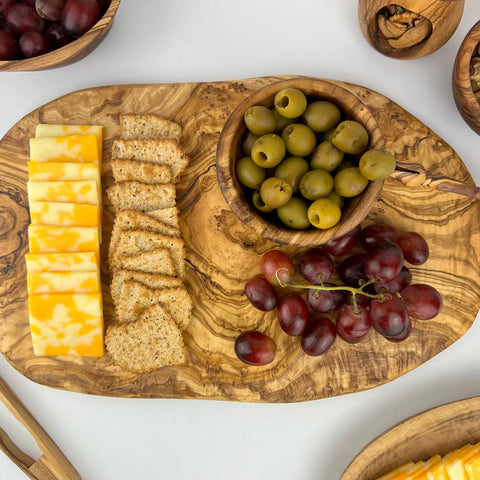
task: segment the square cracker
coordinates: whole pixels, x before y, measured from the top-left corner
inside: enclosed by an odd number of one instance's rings
[[[134,255],[126,256],[119,255],[114,257],[114,263],[111,264],[113,271],[120,269],[133,270],[149,273],[176,276],[176,269],[171,257],[170,250],[167,248],[158,248],[151,251],[138,253]]]
[[[170,166],[168,165],[161,165],[142,161],[126,159],[112,159],[110,162],[112,172],[115,182],[119,183],[129,181],[138,181],[149,184],[165,184],[172,183],[173,179]]]
[[[182,126],[178,123],[154,114],[121,114],[120,118],[121,138],[126,139],[159,138],[168,138],[177,140],[179,143],[182,133]]]

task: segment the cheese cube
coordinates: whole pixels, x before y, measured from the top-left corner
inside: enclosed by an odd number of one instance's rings
[[[29,318],[34,351],[35,355],[74,355],[99,357],[104,355],[104,327],[101,295],[97,293],[55,293],[49,294],[29,295]]]
[[[52,162],[48,163],[44,162],[36,162],[28,161],[29,180],[37,181],[70,180],[93,180],[100,184],[100,170],[98,165],[94,163],[64,163]]]
[[[27,253],[25,257],[28,273],[37,272],[68,272],[95,271],[99,270],[99,263],[96,253],[92,252],[80,252],[78,253],[45,253],[37,254]]]
[[[99,158],[102,158],[103,129],[103,127],[96,125],[72,125],[50,124],[38,124],[36,128],[36,138],[47,137],[54,137],[78,134],[86,135],[87,134],[96,134],[99,151]]]
[[[91,272],[35,272],[27,273],[27,286],[29,294],[56,293],[99,293],[101,289],[100,274],[98,270]]]
[[[100,205],[99,187],[96,181],[90,180],[77,180],[75,181],[28,181],[27,186],[29,202],[51,202],[78,203],[96,205]]]
[[[80,252],[94,252],[98,258],[99,252],[99,232],[97,227],[65,227],[55,226],[29,225],[28,229],[30,253],[57,253]]]
[[[97,138],[93,133],[88,135],[69,135],[63,136],[34,138],[30,139],[30,161],[39,162],[60,162],[83,163],[100,163],[99,150]]]
[[[101,215],[99,206],[94,205],[71,203],[39,202],[30,202],[30,213],[31,223],[35,225],[77,226],[100,226]]]
[[[450,480],[453,475],[462,475],[453,477],[454,478],[469,480],[467,476],[463,477],[463,463],[464,460],[469,458],[474,452],[475,446],[468,444],[446,455],[427,472],[427,480]]]
[[[480,453],[476,453],[474,456],[465,462],[465,469],[467,473],[468,477],[469,480],[480,480]]]

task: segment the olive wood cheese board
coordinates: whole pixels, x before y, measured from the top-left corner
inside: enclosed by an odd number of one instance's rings
[[[477,444],[480,440],[480,397],[473,397],[436,407],[405,420],[385,432],[370,443],[357,455],[344,472],[339,480],[373,480],[399,466],[411,461],[425,461],[437,454],[443,456],[468,444]]]
[[[16,123],[0,142],[0,350],[13,367],[29,379],[48,386],[91,394],[126,397],[189,398],[258,402],[294,402],[318,399],[369,389],[395,379],[424,363],[464,335],[475,320],[480,304],[480,211],[477,200],[420,186],[412,189],[393,179],[386,180],[382,195],[365,222],[386,221],[403,230],[414,230],[426,237],[430,247],[430,258],[424,266],[411,268],[415,283],[429,283],[441,292],[444,302],[442,313],[431,321],[414,321],[412,334],[404,343],[390,343],[372,330],[363,342],[352,346],[338,339],[327,353],[318,357],[309,357],[301,351],[299,339],[283,334],[274,314],[254,310],[243,293],[244,283],[259,272],[260,255],[278,246],[258,236],[238,219],[225,202],[217,180],[215,164],[216,145],[223,125],[236,105],[252,92],[269,83],[290,77],[276,76],[226,82],[105,86],[73,92],[38,108]],[[114,365],[108,355],[99,359],[69,356],[47,357],[34,356],[28,323],[25,254],[28,250],[27,228],[29,220],[26,184],[30,140],[38,123],[98,124],[104,127],[103,191],[113,182],[109,163],[112,141],[120,135],[119,118],[120,113],[155,113],[179,122],[184,128],[183,147],[192,160],[177,186],[177,202],[180,212],[180,228],[187,248],[186,285],[194,300],[192,320],[184,335],[187,351],[186,365],[162,368],[144,375],[132,374]],[[384,136],[387,149],[394,153],[399,161],[421,164],[428,170],[472,184],[468,170],[452,148],[420,121],[386,97],[365,87],[332,80],[327,80],[350,91],[371,110]],[[277,345],[276,359],[270,364],[262,367],[249,366],[239,361],[234,352],[234,340],[241,333],[252,328],[272,336]],[[109,295],[108,244],[114,215],[112,207],[104,194],[102,269],[105,321],[107,326],[113,319],[112,303]],[[304,249],[284,246],[283,250],[297,256]]]

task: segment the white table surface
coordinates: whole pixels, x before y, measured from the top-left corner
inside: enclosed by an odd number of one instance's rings
[[[295,404],[254,404],[203,400],[123,399],[84,395],[41,386],[21,376],[0,355],[0,373],[59,446],[85,480],[173,479],[336,480],[363,446],[396,423],[432,407],[480,394],[480,352],[478,345],[480,326],[478,318],[466,335],[442,353],[415,370],[383,386],[350,395]],[[83,88],[115,84],[228,80],[275,74],[300,74],[347,81],[372,88],[397,102],[430,127],[457,151],[478,183],[480,179],[480,139],[465,123],[455,107],[451,89],[451,74],[456,53],[466,33],[480,18],[480,1],[466,0],[463,18],[454,35],[441,49],[422,59],[403,61],[386,58],[370,47],[359,30],[356,0],[182,0],[123,0],[110,33],[96,50],[78,63],[46,72],[0,73],[0,138],[28,112],[62,95]],[[0,424],[27,453],[36,457],[39,451],[32,439],[0,404]],[[24,480],[22,472],[0,453],[0,479]]]

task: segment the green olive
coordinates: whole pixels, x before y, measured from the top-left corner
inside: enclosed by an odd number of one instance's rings
[[[274,132],[276,127],[276,119],[272,111],[268,108],[264,106],[259,105],[255,105],[247,109],[244,114],[244,120],[245,124],[249,130],[253,133],[257,135],[262,135]]]
[[[247,132],[242,143],[242,149],[244,154],[247,155],[251,155],[251,151],[254,143],[259,137],[260,136],[254,134],[248,130],[247,131]]]
[[[308,105],[303,116],[306,123],[314,132],[325,132],[338,124],[341,117],[340,109],[332,102],[322,100],[313,102]]]
[[[333,190],[328,194],[327,198],[329,198],[335,202],[340,208],[343,208],[344,202],[344,198],[339,195],[335,190]]]
[[[337,168],[335,172],[338,173],[338,172],[347,168],[353,167],[357,166],[357,162],[355,162],[352,158],[348,157],[344,157],[343,161],[340,164]]]
[[[319,169],[315,169],[307,172],[302,178],[300,182],[299,189],[303,197],[309,200],[315,200],[322,197],[326,197],[331,192],[334,183],[333,178],[327,171]]]
[[[335,175],[334,182],[334,189],[340,196],[350,198],[358,195],[364,191],[368,184],[368,180],[361,174],[358,167],[351,167],[342,170]]]
[[[395,157],[391,153],[384,150],[372,149],[364,153],[361,157],[359,163],[359,169],[363,176],[369,180],[381,180],[390,176],[395,171],[396,165]]]
[[[262,184],[266,177],[266,170],[260,167],[252,161],[251,156],[245,156],[240,159],[237,163],[236,167],[236,171],[237,177],[240,183],[245,186],[252,189],[257,189]]]
[[[314,201],[308,208],[308,217],[311,224],[315,227],[321,229],[327,229],[332,227],[337,224],[341,216],[341,209],[334,201],[328,198],[321,198]]]
[[[285,144],[281,137],[275,134],[266,134],[259,137],[255,142],[252,148],[251,155],[253,161],[262,168],[269,168],[276,167],[281,162],[285,155]]]
[[[336,129],[336,126],[333,127],[325,132],[321,135],[322,140],[331,140]]]
[[[304,112],[307,106],[307,100],[303,92],[295,88],[285,88],[277,93],[274,98],[274,107],[279,114],[287,118],[293,118],[300,117]]]
[[[327,140],[316,146],[311,155],[310,162],[310,167],[313,169],[322,169],[330,172],[334,170],[339,166],[342,161],[344,157],[344,153],[338,149],[333,145],[331,141]]]
[[[285,205],[290,199],[292,195],[292,189],[289,183],[282,179],[277,177],[270,177],[265,180],[260,187],[260,195],[263,202],[269,207],[275,209]]]
[[[278,113],[273,107],[272,111],[276,119],[277,125],[275,131],[275,133],[281,135],[285,127],[293,123],[298,123],[298,120],[299,121],[297,117],[293,118],[287,118]]]
[[[297,123],[286,126],[282,134],[282,138],[285,143],[286,149],[291,155],[303,157],[310,155],[316,144],[316,137],[314,133],[307,125]]]
[[[281,178],[288,182],[291,186],[293,192],[296,192],[299,188],[300,181],[303,176],[309,169],[308,162],[304,158],[295,156],[291,156],[284,159],[275,169],[274,176]]]
[[[274,209],[266,205],[261,198],[260,193],[260,189],[258,189],[253,192],[252,198],[252,202],[255,208],[259,211],[263,213],[269,213],[273,211]]]
[[[368,132],[366,130],[360,123],[352,120],[347,120],[342,122],[336,127],[331,140],[335,147],[348,154],[357,154],[362,152],[367,147],[369,140]]]
[[[277,214],[280,219],[287,227],[298,230],[302,230],[307,228],[311,225],[307,215],[308,208],[308,204],[300,198],[293,197],[285,204],[277,209]]]

